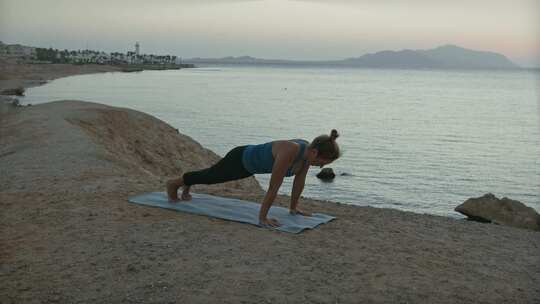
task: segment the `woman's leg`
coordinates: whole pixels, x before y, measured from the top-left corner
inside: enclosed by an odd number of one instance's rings
[[[172,180],[167,183],[167,190],[170,201],[178,201],[177,191],[179,187],[183,187],[182,199],[187,200],[191,199],[189,192],[189,186],[196,184],[215,184],[245,178],[253,175],[245,169],[242,163],[242,158],[243,152],[246,146],[241,146],[233,149],[223,158],[211,167],[203,170],[185,173],[182,177]]]

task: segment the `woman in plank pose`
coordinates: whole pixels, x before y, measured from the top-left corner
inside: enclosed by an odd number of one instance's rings
[[[332,130],[330,135],[320,135],[310,142],[300,139],[274,141],[263,144],[242,146],[236,147],[227,153],[225,157],[211,167],[200,171],[187,172],[181,178],[167,181],[167,190],[169,201],[178,202],[178,188],[183,187],[181,200],[191,200],[190,186],[197,184],[215,184],[249,177],[255,174],[271,173],[271,180],[259,213],[260,224],[275,227],[281,226],[277,220],[267,218],[268,212],[276,196],[285,176],[295,176],[291,195],[290,214],[311,215],[298,209],[298,200],[303,190],[306,176],[310,166],[317,166],[321,167],[332,162],[340,157],[340,150],[336,140],[339,135],[336,130]]]

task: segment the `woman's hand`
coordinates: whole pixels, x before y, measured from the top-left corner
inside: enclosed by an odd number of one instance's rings
[[[276,227],[282,226],[281,225],[276,219],[272,219],[264,218],[263,219],[259,219],[259,224],[263,226]]]
[[[294,209],[290,209],[289,212],[290,214],[295,215],[311,216],[312,214],[308,212],[301,210],[298,208]]]

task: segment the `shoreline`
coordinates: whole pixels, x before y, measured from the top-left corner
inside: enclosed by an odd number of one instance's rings
[[[0,78],[0,90],[9,89],[18,87],[29,88],[45,84],[49,81],[64,77],[79,75],[100,73],[109,72],[121,72],[121,68],[119,67],[107,65],[82,65],[60,64],[17,64],[0,62],[0,71],[2,74],[2,78]]]
[[[5,61],[0,61],[0,92],[9,89],[14,89],[21,87],[25,89],[46,84],[51,81],[57,79],[71,76],[113,72],[129,73],[147,70],[164,70],[173,69],[169,66],[135,65],[110,65],[88,64],[22,64],[12,63]],[[0,99],[9,99],[9,95],[0,95]],[[175,67],[174,69],[188,68],[184,65]]]
[[[75,64],[13,64],[24,68],[25,66],[40,67],[42,71],[38,71],[35,75],[30,75],[30,80],[27,73],[19,73],[16,77],[15,81],[19,81],[23,84],[25,89],[44,85],[53,80],[72,76],[92,74],[117,72],[128,73],[132,71],[124,71],[125,66],[119,65],[109,65],[87,64],[83,65]],[[444,217],[459,220],[468,220],[468,217],[450,208],[448,214],[433,213],[424,211],[419,211],[388,207],[382,207],[359,205],[352,203],[327,200],[330,203],[344,204],[348,205],[362,207],[369,207],[387,209],[393,209],[405,212],[410,212],[421,215],[424,214]],[[0,101],[7,98],[6,102],[13,102],[13,97],[4,95],[0,95]],[[4,82],[0,78],[0,92],[8,87],[3,86]],[[320,200],[318,197],[305,197],[311,199]],[[44,79],[42,74],[46,75],[47,80]],[[46,103],[52,102],[54,101],[46,101]],[[18,79],[23,76],[26,78]]]
[[[218,160],[219,156],[162,121],[142,112],[81,101],[54,101],[27,107],[14,107],[1,103],[1,125],[0,166],[2,170],[0,186],[0,234],[2,267],[0,273],[5,283],[0,288],[0,303],[72,302],[261,303],[472,303],[531,303],[540,298],[540,239],[537,232],[521,229],[390,209],[356,206],[301,197],[300,204],[306,211],[333,214],[337,219],[315,229],[294,235],[207,217],[129,204],[127,197],[151,191],[164,191],[165,180],[183,172],[208,166]],[[195,185],[192,191],[261,202],[265,193],[253,177],[244,180],[218,185]],[[288,206],[290,196],[278,195],[273,206]]]
[[[22,64],[21,67],[28,66],[34,67],[38,66],[44,70],[48,80],[44,80],[40,75],[37,80],[35,75],[29,79],[17,79],[17,81],[21,81],[25,84],[24,88],[29,88],[44,85],[53,80],[73,76],[89,74],[106,73],[118,72],[127,73],[131,71],[124,71],[125,66],[119,65],[108,65],[88,64],[84,65],[68,64]],[[393,207],[380,207],[374,206],[374,208],[387,208],[394,209],[406,212],[411,212],[417,214],[426,214],[446,217],[448,218],[460,220],[467,220],[468,218],[462,214],[449,209],[447,214],[443,214],[435,212],[427,212],[424,210],[410,210]],[[358,205],[353,202],[342,202],[329,200],[328,202],[334,203],[345,204],[362,207],[364,205]],[[2,86],[2,80],[0,80],[0,91],[6,87]],[[0,101],[7,96],[0,95]],[[8,102],[13,102],[12,98],[8,97]],[[306,197],[312,199],[321,199],[316,197]],[[55,68],[51,71],[47,71],[50,67]],[[25,76],[27,77],[27,75],[18,75],[18,77]]]

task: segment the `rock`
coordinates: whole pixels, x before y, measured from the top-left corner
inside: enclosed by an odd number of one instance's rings
[[[317,175],[316,174],[317,178],[324,180],[331,180],[335,178],[335,173],[334,173],[332,168],[324,168]]]
[[[1,92],[2,95],[9,95],[24,96],[25,89],[22,87],[18,87],[16,88],[12,88],[6,89]]]
[[[481,197],[477,198],[471,198],[467,200],[462,204],[456,207],[455,211],[459,212],[469,217],[469,219],[484,222],[493,222],[497,224],[505,225],[514,227],[530,229],[540,231],[540,216],[533,208],[529,207],[518,201],[507,198],[498,199],[495,195],[488,193]]]

